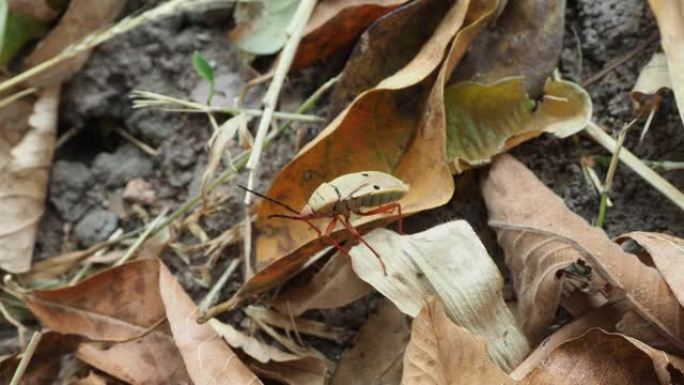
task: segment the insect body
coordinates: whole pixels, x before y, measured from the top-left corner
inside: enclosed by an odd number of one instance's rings
[[[331,234],[340,220],[349,232],[372,251],[379,260],[385,271],[385,266],[380,256],[361,236],[351,222],[350,218],[352,214],[366,216],[397,211],[399,218],[399,231],[403,234],[401,207],[397,201],[407,194],[409,187],[399,179],[389,174],[377,171],[364,171],[343,175],[329,182],[321,184],[312,194],[307,203],[299,212],[285,204],[274,199],[252,191],[242,186],[239,186],[246,190],[283,207],[296,215],[286,215],[276,214],[268,217],[284,218],[304,221],[321,236],[325,235],[338,249],[348,254],[348,252],[333,239]],[[313,224],[312,219],[331,218],[324,233]]]

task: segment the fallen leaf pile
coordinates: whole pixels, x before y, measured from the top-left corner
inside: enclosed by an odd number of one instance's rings
[[[32,263],[37,230],[43,212],[59,119],[60,86],[87,61],[87,50],[3,93],[0,110],[0,269],[7,272],[0,297],[0,313],[17,332],[20,348],[0,357],[0,381],[10,384],[50,384],[58,378],[66,383],[85,385],[120,384],[454,385],[479,384],[684,384],[684,261],[684,239],[665,233],[634,231],[612,238],[573,212],[533,172],[506,151],[541,134],[567,139],[584,129],[592,117],[592,100],[581,86],[553,75],[563,46],[565,1],[521,0],[320,0],[306,24],[300,45],[286,57],[300,0],[238,2],[232,9],[235,23],[226,38],[249,57],[273,55],[272,71],[254,81],[278,75],[278,63],[292,59],[292,73],[306,73],[334,58],[348,57],[328,102],[326,126],[274,175],[271,186],[252,207],[227,212],[215,187],[235,179],[249,153],[228,159],[226,152],[238,135],[244,148],[256,147],[248,128],[268,112],[242,109],[229,119],[201,104],[214,129],[195,196],[171,215],[159,205],[144,226],[93,246]],[[57,10],[51,2],[12,0],[0,7],[0,64],[16,61],[27,71],[114,22],[125,2],[72,0]],[[281,218],[303,209],[316,189],[339,176],[371,170],[391,174],[409,186],[398,212],[354,213],[349,228],[326,217],[305,221]],[[659,107],[663,88],[672,88],[680,108],[684,99],[681,65],[684,55],[684,6],[682,2],[649,0],[660,28],[665,54],[657,54],[642,72],[632,94],[639,118]],[[384,226],[443,206],[461,194],[454,181],[466,172],[484,202],[482,225],[453,217],[404,235]],[[129,182],[127,198],[155,206],[155,186],[140,179]],[[239,216],[239,226],[207,231],[205,218],[215,214]],[[196,52],[195,59],[213,91],[215,77],[210,63]],[[254,258],[256,272],[238,283],[232,273]],[[206,310],[220,301],[231,312],[219,316]],[[298,112],[278,118],[325,120]],[[225,263],[228,252],[248,253]],[[19,55],[32,44],[37,44],[25,58]],[[229,248],[244,239],[243,249]],[[208,262],[197,266],[198,253]]]

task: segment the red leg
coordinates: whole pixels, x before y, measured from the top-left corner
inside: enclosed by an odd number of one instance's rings
[[[349,256],[349,255],[348,251],[341,246],[332,236],[332,232],[333,232],[337,224],[338,218],[337,216],[333,216],[328,224],[326,228],[325,235],[332,244],[340,251]]]
[[[398,225],[400,234],[404,234],[403,229],[403,219],[402,215],[401,206],[398,202],[395,202],[370,210],[366,212],[359,211],[355,211],[354,213],[361,216],[366,216],[384,213],[392,213],[396,209],[398,213],[398,220],[399,224]]]
[[[348,215],[343,218],[343,222],[345,226],[349,232],[369,249],[378,259],[383,269],[383,273],[387,276],[387,272],[386,267],[382,259],[378,253],[366,242],[351,223]]]

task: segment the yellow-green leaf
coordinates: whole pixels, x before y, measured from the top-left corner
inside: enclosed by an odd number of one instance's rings
[[[488,163],[493,156],[544,132],[549,132],[561,137],[566,137],[579,131],[586,125],[591,115],[591,101],[585,90],[573,83],[560,80],[551,80],[546,83],[542,99],[539,103],[529,99],[525,90],[524,77],[511,77],[489,84],[483,84],[472,82],[463,82],[447,87],[445,91],[445,100],[447,127],[447,155],[453,171],[457,173],[473,166]]]

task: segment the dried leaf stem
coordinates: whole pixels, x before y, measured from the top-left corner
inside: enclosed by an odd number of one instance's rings
[[[638,158],[627,149],[622,149],[619,153],[619,159],[626,165],[669,199],[680,209],[684,210],[684,194],[674,186],[646,165]],[[610,152],[615,153],[617,148],[617,144],[613,138],[602,130],[597,124],[591,122],[585,127],[584,132]]]
[[[19,385],[22,378],[29,364],[32,357],[35,352],[42,337],[42,332],[35,332],[32,336],[30,341],[26,349],[23,353],[20,361],[11,380],[9,385]]]

